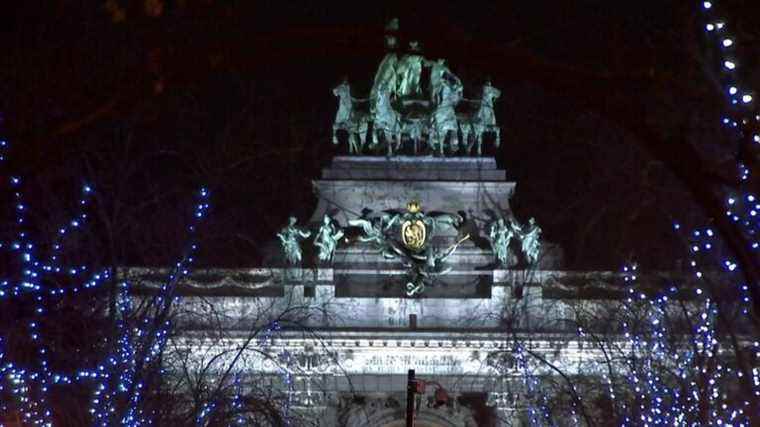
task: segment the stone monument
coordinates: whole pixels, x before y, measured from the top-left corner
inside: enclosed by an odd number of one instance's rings
[[[332,91],[339,99],[331,142],[346,142],[348,154],[335,156],[312,185],[319,202],[304,227],[293,216],[279,234],[282,249],[271,264],[247,270],[210,270],[194,274],[183,287],[183,311],[189,314],[173,348],[178,348],[206,372],[225,371],[203,365],[204,355],[219,354],[213,363],[222,363],[250,342],[250,329],[296,307],[317,307],[321,316],[308,315],[274,333],[270,328],[258,347],[240,359],[251,391],[262,384],[287,396],[287,406],[322,426],[402,426],[406,408],[407,372],[412,368],[423,386],[414,403],[420,425],[454,427],[476,426],[476,418],[491,425],[518,425],[526,419],[520,372],[513,359],[519,343],[570,374],[582,372],[582,362],[596,356],[586,351],[575,330],[564,321],[574,300],[573,282],[608,284],[615,275],[604,272],[568,272],[560,270],[561,254],[556,246],[541,240],[541,229],[533,218],[523,224],[511,209],[510,200],[516,188],[492,157],[485,156],[488,140],[498,149],[501,135],[493,108],[501,93],[488,81],[478,90],[479,100],[464,99],[464,85],[443,60],[426,59],[420,43],[410,43],[408,52],[396,53],[398,21],[390,22],[386,41],[389,51],[381,61],[366,99],[353,98],[347,79]],[[215,320],[227,335],[212,342],[197,320],[209,304],[225,313]],[[553,375],[547,364],[532,367],[538,375]],[[143,271],[133,271],[149,284],[149,276]]]

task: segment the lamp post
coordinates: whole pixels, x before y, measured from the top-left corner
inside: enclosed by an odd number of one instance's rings
[[[424,395],[426,393],[427,385],[432,385],[436,387],[434,392],[435,408],[444,405],[448,405],[450,401],[450,396],[440,383],[433,381],[417,380],[415,377],[415,371],[411,368],[408,372],[407,395],[406,418],[406,427],[414,427],[415,403],[415,395],[418,394]]]
[[[406,427],[414,427],[415,398],[415,394],[417,391],[417,387],[415,379],[415,370],[411,368],[408,372],[407,394],[406,417]]]

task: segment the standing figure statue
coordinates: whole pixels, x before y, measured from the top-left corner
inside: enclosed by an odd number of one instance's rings
[[[534,218],[530,218],[527,231],[521,233],[521,248],[526,260],[529,265],[534,265],[538,260],[541,247],[540,236],[542,232],[541,228],[537,224]]]
[[[283,251],[288,262],[293,265],[300,263],[302,259],[302,252],[299,241],[310,237],[311,232],[299,228],[295,225],[297,221],[296,217],[290,216],[288,225],[281,230],[277,235],[280,238]]]
[[[429,99],[434,102],[439,94],[444,81],[444,75],[454,75],[448,67],[445,59],[438,59],[434,61],[430,61],[430,71],[429,94]]]
[[[342,83],[333,89],[333,94],[339,98],[339,104],[333,127],[332,144],[338,145],[337,130],[345,130],[348,134],[349,153],[353,153],[360,154],[366,142],[366,135],[368,130],[369,118],[366,112],[361,112],[356,109],[356,103],[361,102],[366,100],[357,99],[352,97],[350,91],[350,86],[345,78]]]
[[[339,241],[344,235],[344,231],[334,224],[334,222],[331,217],[325,214],[323,218],[323,222],[314,240],[314,245],[319,248],[318,259],[323,262],[331,262]]]
[[[477,156],[482,155],[482,141],[484,133],[493,133],[495,136],[495,145],[498,149],[500,145],[500,130],[496,123],[494,108],[495,100],[500,97],[501,92],[492,86],[490,80],[487,80],[483,87],[480,101],[471,101],[479,103],[479,107],[475,114],[467,120],[460,123],[460,128],[462,132],[463,142],[466,146],[466,152],[469,153],[473,145],[477,144]],[[473,137],[473,141],[470,143],[470,133]]]
[[[381,90],[387,91],[391,94],[395,94],[397,90],[397,70],[399,63],[399,59],[395,51],[397,43],[397,39],[393,33],[398,30],[398,18],[393,18],[386,27],[385,45],[387,52],[380,64],[376,72],[370,94],[370,112],[373,116],[375,112],[376,99]]]
[[[397,98],[419,95],[421,91],[420,84],[420,80],[423,64],[427,64],[425,58],[420,54],[421,50],[418,41],[411,41],[409,44],[409,52],[402,56],[398,63],[396,71],[396,86],[395,94]]]
[[[511,222],[509,224],[505,222],[504,218],[499,218],[498,220],[491,224],[488,237],[492,250],[498,262],[504,266],[508,266],[509,256],[509,245],[512,239],[516,234]]]

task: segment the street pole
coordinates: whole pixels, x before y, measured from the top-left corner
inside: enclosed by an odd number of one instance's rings
[[[413,427],[414,425],[415,395],[416,391],[415,370],[411,368],[408,372],[407,397],[406,416],[406,427]]]

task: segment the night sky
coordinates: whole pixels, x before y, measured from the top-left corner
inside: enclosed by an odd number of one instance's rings
[[[12,142],[11,165],[32,181],[38,229],[70,208],[67,198],[83,179],[95,186],[99,196],[92,239],[104,263],[161,264],[175,255],[195,187],[208,184],[214,194],[211,221],[205,232],[203,264],[251,266],[267,260],[267,243],[291,212],[306,220],[316,204],[310,185],[333,156],[347,150],[328,143],[337,101],[330,92],[345,74],[353,84],[354,96],[365,96],[383,52],[383,28],[389,17],[400,17],[402,44],[417,38],[427,58],[444,58],[465,84],[465,96],[474,97],[476,88],[489,76],[502,93],[496,116],[502,128],[502,149],[488,151],[518,184],[513,206],[519,219],[536,216],[548,239],[564,246],[568,268],[615,269],[630,259],[660,268],[671,268],[681,243],[670,234],[671,220],[703,221],[711,216],[693,189],[740,153],[736,144],[717,127],[723,106],[717,77],[707,72],[714,60],[702,36],[700,17],[691,1],[382,2],[170,1],[141,2],[19,2],[6,27],[4,63],[0,70],[2,133]],[[750,1],[729,1],[725,10],[741,41],[736,49],[751,71],[758,59],[757,5]],[[675,146],[678,137],[689,141],[689,151]],[[757,83],[758,74],[743,77]]]

